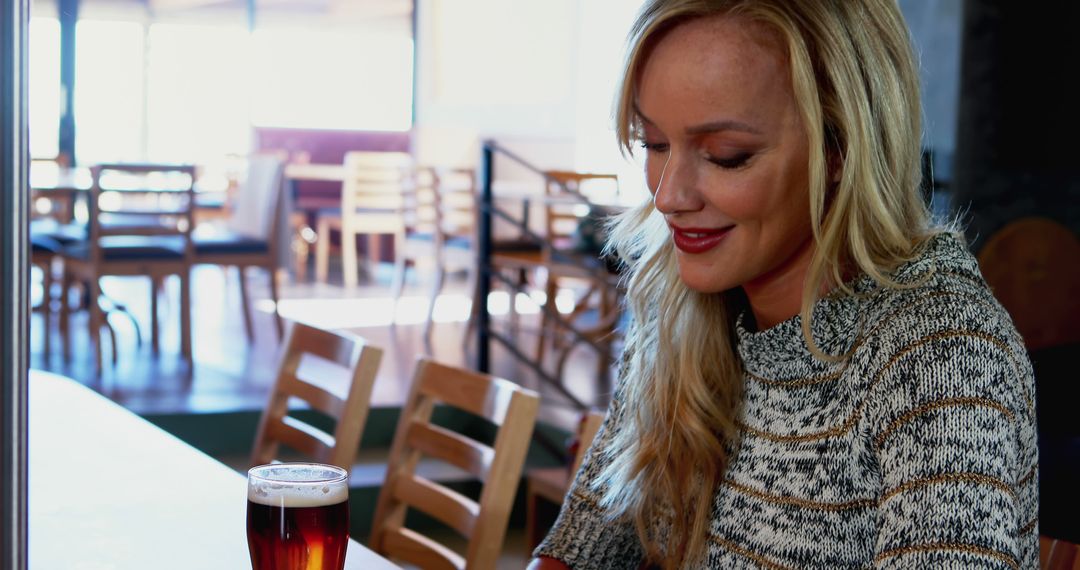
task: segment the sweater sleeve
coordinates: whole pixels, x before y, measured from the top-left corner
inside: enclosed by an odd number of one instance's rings
[[[1012,569],[1034,567],[1038,560],[1035,527],[1037,496],[1035,477],[1034,412],[1031,402],[1033,383],[1029,371],[1008,344],[984,334],[958,331],[928,336],[897,351],[880,372],[867,413],[869,442],[881,475],[880,526],[875,543],[875,569],[928,568]]]
[[[609,407],[606,419],[595,437],[565,498],[558,518],[544,540],[532,554],[537,557],[542,556],[558,559],[574,570],[612,570],[638,568],[642,558],[641,547],[632,524],[623,520],[613,520],[598,503],[599,495],[594,486],[596,480],[605,463],[603,454],[615,433],[620,429],[622,414],[622,393],[617,390]]]

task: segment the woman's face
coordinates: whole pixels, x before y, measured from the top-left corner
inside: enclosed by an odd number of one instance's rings
[[[756,293],[792,289],[800,290],[811,252],[808,193],[808,141],[794,97],[786,55],[779,37],[763,26],[735,15],[694,19],[669,30],[652,48],[638,78],[636,104],[643,131],[648,183],[657,209],[664,214],[675,246],[681,279],[689,288],[710,294],[742,286],[753,301]]]

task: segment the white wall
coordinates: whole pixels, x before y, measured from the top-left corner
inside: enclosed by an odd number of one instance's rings
[[[622,63],[625,36],[641,0],[546,0],[542,2],[495,0],[418,0],[418,70],[415,150],[420,160],[431,163],[473,164],[479,155],[478,140],[494,137],[542,168],[570,168],[593,171],[616,171],[626,168],[615,143],[612,125],[612,104]],[[511,167],[499,163],[501,177],[518,178]]]
[[[625,37],[642,0],[416,0],[418,13],[417,135],[414,144],[421,161],[473,165],[479,154],[478,140],[490,137],[504,142],[542,167],[618,172],[625,192],[643,191],[640,169],[622,158],[614,140],[612,106],[624,55]],[[926,145],[948,155],[954,148],[962,7],[962,0],[899,0],[919,54],[923,91]]]
[[[917,57],[919,58],[924,120],[924,145],[947,156],[954,152],[958,107],[963,4],[963,0],[900,0],[900,6],[910,29]]]
[[[508,2],[504,0],[417,0],[418,20],[418,70],[415,147],[420,161],[463,164],[476,162],[479,138],[551,140],[572,143],[575,130],[575,64],[577,19],[574,0],[547,0],[543,2]]]

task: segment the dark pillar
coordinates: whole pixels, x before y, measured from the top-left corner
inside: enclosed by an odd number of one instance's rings
[[[60,49],[61,59],[60,63],[61,99],[61,111],[59,133],[59,160],[66,164],[74,165],[76,160],[75,153],[75,114],[74,101],[76,58],[76,24],[78,20],[79,0],[58,0],[58,6],[60,29]]]
[[[955,206],[968,210],[968,236],[976,250],[996,231],[1011,220],[1027,216],[1051,217],[1080,235],[1080,118],[1075,74],[1080,53],[1080,35],[1075,27],[1080,19],[1080,2],[1026,3],[1013,0],[965,0],[959,110],[955,167]],[[1056,394],[1075,393],[1075,346],[1067,345],[1030,353],[1035,373],[1039,435],[1040,534],[1080,542],[1080,526],[1075,515],[1080,509],[1080,496],[1075,483],[1080,467],[1080,429],[1055,431],[1047,427],[1061,425],[1076,426],[1075,417],[1056,417],[1054,402],[1064,398]]]
[[[1012,219],[1033,215],[1051,217],[1080,233],[1080,118],[1075,75],[1080,54],[1080,35],[1076,27],[1080,19],[1080,2],[1026,3],[1013,0],[965,0],[964,7],[959,113],[954,171],[954,205],[962,211],[969,208],[968,236],[977,250],[993,232]]]
[[[0,569],[25,570],[27,562],[27,415],[28,325],[28,210],[27,173],[29,163],[27,125],[27,60],[29,0],[0,0]]]

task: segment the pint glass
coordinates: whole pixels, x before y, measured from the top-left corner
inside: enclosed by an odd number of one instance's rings
[[[341,570],[344,565],[348,539],[348,476],[345,470],[335,466],[306,463],[283,463],[254,467],[248,471],[247,532],[249,549],[253,570]]]

